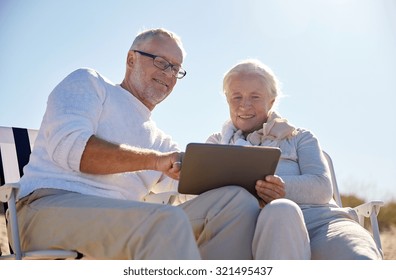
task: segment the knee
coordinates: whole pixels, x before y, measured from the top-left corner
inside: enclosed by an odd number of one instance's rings
[[[171,206],[167,206],[163,207],[159,208],[161,209],[157,209],[156,218],[157,222],[156,223],[164,225],[175,225],[175,223],[182,225],[190,226],[189,225],[189,220],[185,212],[181,209],[177,207]]]
[[[294,202],[288,199],[284,198],[279,198],[281,199],[276,199],[272,201],[265,206],[266,209],[274,211],[282,211],[297,212],[301,212],[301,210],[299,206]]]
[[[269,203],[262,209],[261,213],[269,217],[286,218],[294,218],[303,219],[303,215],[301,210],[299,206],[294,202],[288,199],[282,198],[280,199],[276,199]]]
[[[161,207],[161,209],[158,209],[154,215],[155,218],[151,221],[152,230],[151,228],[150,232],[154,234],[158,233],[165,234],[167,239],[175,241],[187,239],[190,240],[194,240],[191,223],[186,213],[180,208],[173,206],[167,206],[165,207]]]

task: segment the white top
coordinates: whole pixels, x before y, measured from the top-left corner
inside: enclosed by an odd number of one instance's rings
[[[111,142],[156,150],[164,152],[178,150],[176,143],[159,129],[151,118],[151,111],[131,94],[119,85],[115,85],[95,71],[90,69],[78,69],[65,78],[52,92],[48,99],[47,108],[31,156],[29,164],[24,168],[24,175],[20,181],[21,186],[18,199],[22,198],[38,188],[54,188],[77,192],[85,194],[140,201],[146,200],[148,193],[176,192],[177,188],[177,182],[157,171],[145,171],[122,173],[111,175],[90,175],[79,172],[80,160],[87,141],[93,135]]]

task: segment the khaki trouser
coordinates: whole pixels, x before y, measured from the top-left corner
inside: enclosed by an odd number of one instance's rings
[[[112,199],[53,189],[40,189],[18,202],[17,206],[22,246],[23,250],[48,249],[59,249],[76,250],[89,259],[246,259],[252,258],[252,251],[251,247],[256,221],[259,211],[257,200],[244,189],[237,187],[225,187],[207,192],[178,206],[163,205],[142,202]]]

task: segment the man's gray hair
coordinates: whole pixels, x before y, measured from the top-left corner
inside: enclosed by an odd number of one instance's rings
[[[156,37],[166,37],[170,38],[174,40],[181,50],[184,58],[186,56],[186,52],[184,49],[181,39],[178,35],[173,32],[170,31],[163,28],[158,28],[154,29],[149,29],[139,32],[135,38],[129,50],[133,50],[138,49],[145,43]]]

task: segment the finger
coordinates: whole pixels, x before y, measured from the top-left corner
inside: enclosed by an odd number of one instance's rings
[[[179,161],[175,161],[177,162],[173,162],[171,169],[176,172],[180,171],[181,169],[181,165],[183,164]]]
[[[276,175],[268,175],[267,177],[266,175],[265,181],[275,184],[280,185],[284,185],[284,182],[282,178]]]
[[[259,196],[262,200],[264,203],[264,205],[269,203],[273,200],[275,199],[273,198],[268,196],[262,193],[260,194],[259,195]]]
[[[169,172],[164,173],[169,177],[176,180],[179,180],[180,176],[180,171],[174,172],[171,170],[169,170]]]
[[[280,193],[267,189],[263,189],[265,190],[260,190],[256,193],[258,193],[260,197],[264,197],[268,199],[268,198],[275,199],[280,198],[282,197]]]
[[[259,204],[260,208],[261,208],[265,207],[266,203],[263,199],[260,198],[259,200]]]
[[[275,199],[277,198],[281,198],[285,196],[285,191],[283,187],[281,186],[276,185],[268,183],[267,183],[260,186],[256,186],[256,189],[258,193],[262,193],[262,194]]]
[[[268,182],[266,181],[261,181],[256,183],[256,187],[266,189],[270,189],[275,190],[279,189],[280,190],[285,188],[284,184]]]
[[[258,186],[259,187],[264,186],[262,185],[266,182],[263,180],[257,180],[256,183],[256,188]]]

